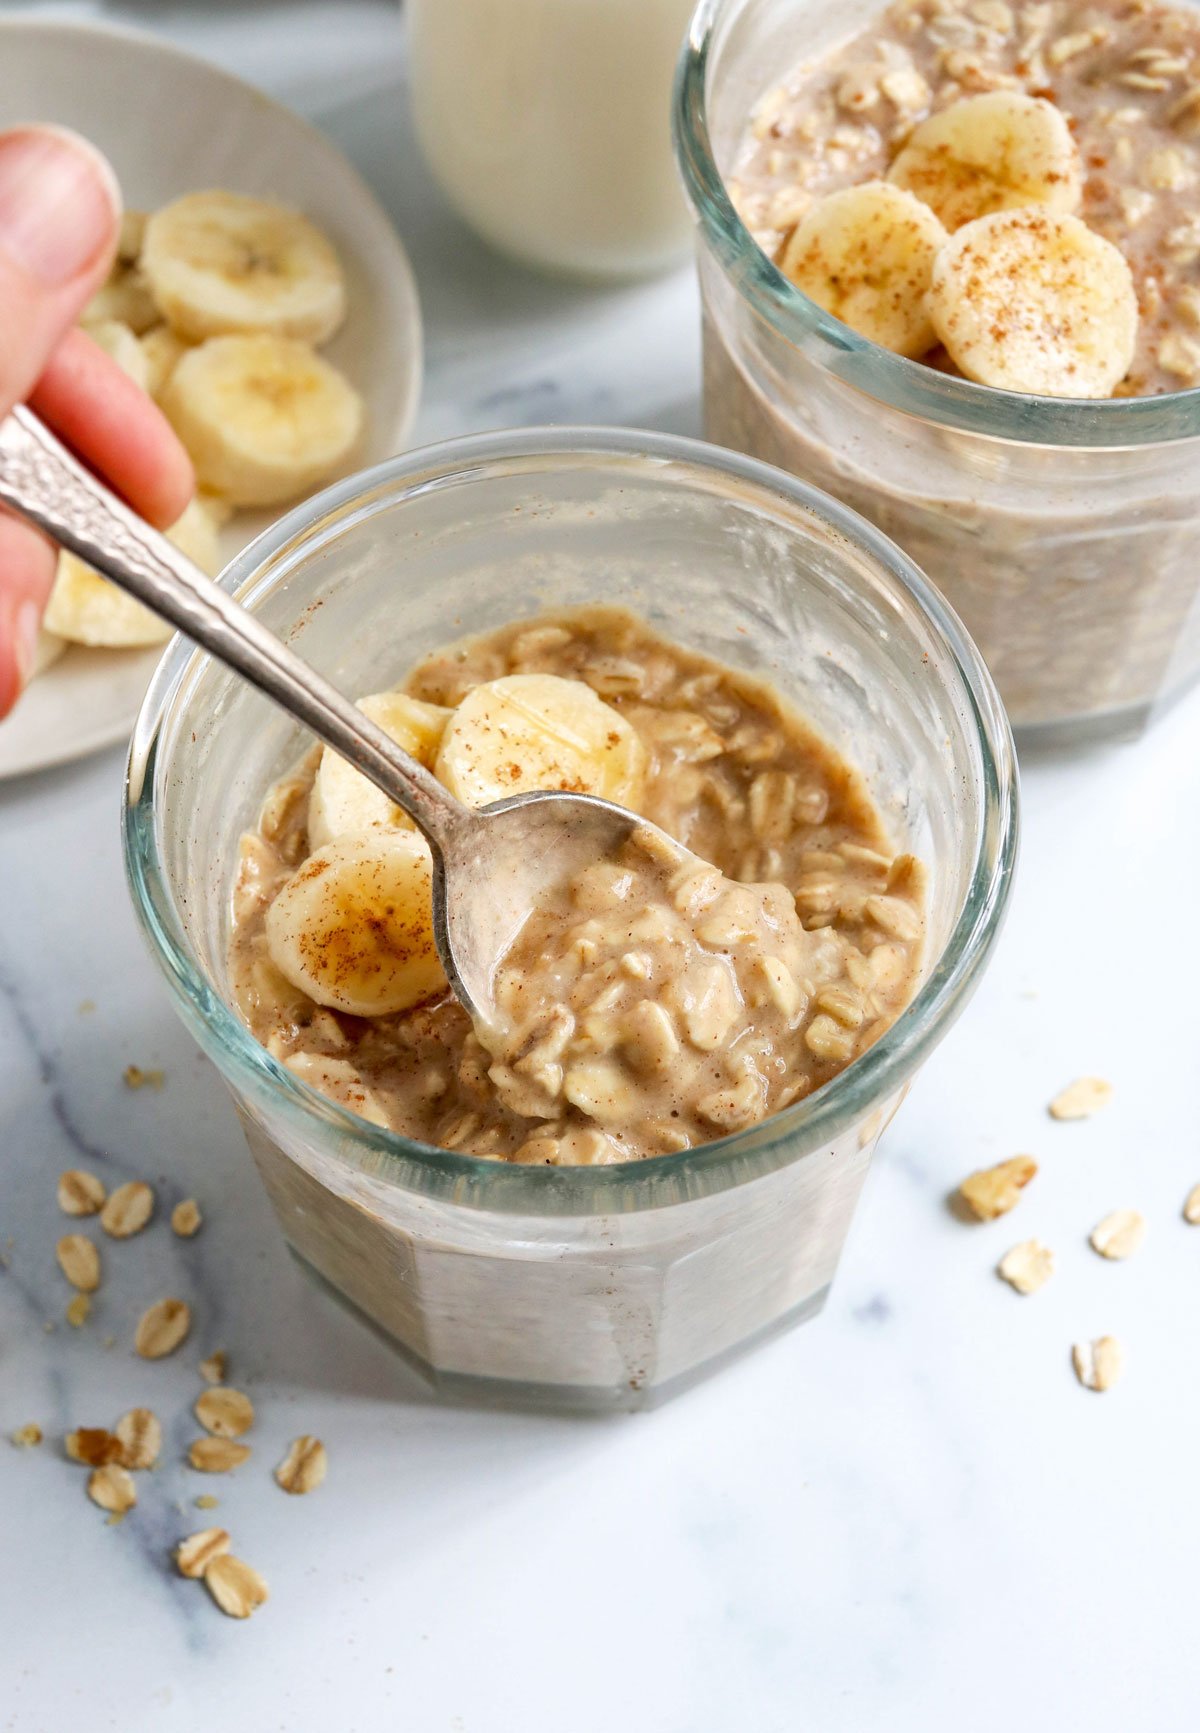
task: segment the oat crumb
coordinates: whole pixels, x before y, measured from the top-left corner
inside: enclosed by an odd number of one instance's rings
[[[1037,1165],[1031,1156],[1019,1155],[968,1176],[959,1186],[959,1194],[973,1214],[981,1221],[991,1220],[1011,1210],[1017,1202],[1021,1191],[1037,1173]]]
[[[1191,1225],[1200,1225],[1200,1182],[1189,1191],[1183,1207],[1183,1218]]]
[[[1073,1082],[1056,1096],[1049,1106],[1049,1114],[1058,1121],[1076,1120],[1088,1117],[1108,1104],[1114,1093],[1112,1084],[1103,1079],[1095,1077],[1082,1077]]]
[[[75,1328],[81,1328],[86,1322],[90,1313],[91,1302],[90,1295],[86,1292],[77,1292],[67,1306],[65,1315],[67,1323]]]
[[[11,1443],[18,1448],[32,1448],[41,1444],[44,1436],[41,1428],[37,1423],[31,1422],[18,1428],[10,1435]]]
[[[164,1080],[164,1072],[160,1069],[144,1069],[135,1065],[128,1065],[123,1072],[123,1079],[127,1087],[136,1090],[148,1087],[158,1089],[162,1087]]]
[[[1090,1235],[1090,1243],[1096,1252],[1109,1260],[1122,1260],[1131,1256],[1141,1248],[1147,1234],[1147,1224],[1141,1213],[1131,1209],[1122,1209],[1110,1213],[1097,1224]]]
[[[1072,1350],[1073,1365],[1079,1382],[1086,1388],[1093,1391],[1107,1391],[1122,1376],[1124,1368],[1124,1353],[1120,1343],[1112,1336],[1104,1336],[1091,1341],[1075,1344]]]
[[[228,1370],[228,1353],[220,1348],[200,1362],[199,1369],[202,1377],[210,1384],[221,1384],[225,1382]]]
[[[203,1219],[198,1205],[194,1199],[186,1199],[177,1204],[171,1213],[170,1224],[173,1232],[180,1237],[189,1238],[195,1235],[201,1226]]]
[[[1022,1295],[1032,1294],[1041,1288],[1054,1273],[1055,1263],[1053,1250],[1034,1238],[1011,1247],[997,1266],[999,1275]]]

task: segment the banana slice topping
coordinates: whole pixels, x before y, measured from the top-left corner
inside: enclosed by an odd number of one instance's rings
[[[375,830],[366,835],[338,837],[310,855],[283,887],[267,912],[265,929],[269,958],[288,980],[320,1005],[359,1016],[376,1016],[406,1010],[446,990],[446,979],[437,955],[432,928],[432,860],[427,844],[415,830]]]
[[[309,846],[317,849],[337,836],[365,834],[375,828],[414,828],[408,815],[339,755],[325,747],[317,769],[309,801],[307,826]],[[425,767],[432,770],[451,711],[395,691],[364,696],[357,707]]]
[[[795,228],[779,260],[781,271],[815,302],[863,336],[899,354],[915,359],[934,347],[935,335],[924,303],[936,255],[947,239],[946,230],[932,210],[912,193],[885,181],[870,181],[831,193],[814,205]]]
[[[637,807],[646,770],[646,752],[641,739],[626,719],[582,681],[544,674],[510,675],[475,687],[464,698],[447,722],[434,768],[440,780],[465,803],[476,808],[508,796],[538,790],[566,790],[599,796],[624,806]]]
[[[936,260],[928,302],[936,333],[965,377],[999,389],[1059,397],[1094,398],[1109,396],[1131,366],[1137,335],[1138,307],[1130,268],[1120,251],[1074,216],[1035,206],[986,216],[959,228]]]
[[[917,125],[889,170],[889,181],[911,192],[932,209],[949,232],[992,212],[1036,205],[1061,213],[1075,212],[1082,201],[1083,172],[1079,154],[1064,114],[1049,101],[1012,91],[998,90],[960,100]]]
[[[338,255],[324,234],[302,214],[264,200],[226,191],[205,191],[186,195],[148,217],[141,243],[140,267],[161,314],[182,335],[195,341],[223,334],[252,332],[322,343],[338,329],[346,313],[345,283]]]

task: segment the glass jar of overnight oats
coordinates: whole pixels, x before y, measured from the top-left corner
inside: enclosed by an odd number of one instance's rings
[[[639,434],[539,431],[474,438],[399,459],[329,490],[276,525],[229,572],[247,604],[347,692],[381,692],[413,674],[426,701],[457,699],[445,646],[469,634],[485,644],[515,621],[595,607],[629,610],[683,658],[710,657],[739,681],[766,683],[860,779],[889,850],[923,862],[924,936],[912,998],[861,1057],[770,1117],[693,1147],[589,1165],[587,1151],[510,1158],[476,1126],[456,1149],[395,1130],[318,1091],[289,1048],[259,1045],[236,1010],[234,896],[240,838],[258,828],[266,792],[295,769],[308,744],[288,720],[236,679],[179,643],[166,656],[147,699],[130,753],[125,852],[136,908],[183,1017],[225,1076],[283,1232],[298,1256],[446,1387],[576,1407],[633,1407],[653,1402],[764,1334],[821,1308],[876,1141],[916,1069],[970,994],[1002,919],[1016,847],[1016,791],[1008,725],[986,670],[953,614],[904,556],[852,513],[748,459],[684,441]],[[606,659],[603,678],[629,681],[630,660]],[[529,653],[558,654],[551,629]],[[716,853],[718,831],[691,839]],[[456,1141],[436,1119],[426,1135]]]
[[[1147,0],[905,0],[890,8],[876,0],[701,0],[680,67],[675,116],[677,153],[696,216],[704,323],[705,425],[709,437],[783,467],[843,500],[893,537],[946,594],[981,648],[1021,737],[1034,745],[1134,733],[1200,677],[1200,310],[1200,230],[1187,208],[1200,154],[1200,14],[1185,3],[1170,30]],[[1063,106],[1081,150],[1082,216],[1129,256],[1140,307],[1138,356],[1113,397],[1063,398],[996,389],[956,375],[941,353],[913,360],[869,342],[803,294],[772,261],[815,196],[886,173],[915,122],[961,98],[994,89],[1016,89]]]

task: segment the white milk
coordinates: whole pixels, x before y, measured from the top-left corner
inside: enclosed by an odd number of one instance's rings
[[[630,276],[659,270],[684,252],[691,228],[672,160],[669,117],[673,72],[694,0],[408,0],[410,58],[417,129],[429,164],[454,207],[488,242],[532,266],[589,276]]]

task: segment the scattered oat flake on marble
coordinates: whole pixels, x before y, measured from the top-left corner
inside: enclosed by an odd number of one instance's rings
[[[324,1480],[327,1470],[327,1453],[322,1441],[310,1435],[302,1435],[293,1440],[285,1457],[275,1470],[275,1479],[282,1489],[291,1494],[300,1495],[316,1489]]]
[[[999,1262],[998,1269],[1000,1276],[1022,1295],[1032,1294],[1042,1287],[1054,1273],[1055,1263],[1053,1250],[1035,1238],[1014,1245]]]
[[[219,1500],[211,1494],[200,1494],[192,1501],[195,1508],[206,1511],[218,1508]]]
[[[190,1329],[191,1319],[190,1310],[185,1301],[170,1297],[155,1303],[143,1315],[137,1327],[135,1338],[135,1351],[143,1358],[158,1359],[175,1351],[185,1339]]]
[[[224,1382],[228,1369],[228,1356],[225,1350],[218,1350],[200,1362],[199,1369],[202,1377],[211,1384],[220,1384]]]
[[[110,1194],[100,1213],[100,1225],[111,1237],[119,1239],[129,1238],[141,1231],[149,1222],[154,1212],[155,1198],[152,1188],[144,1182],[133,1181],[123,1184]]]
[[[163,1437],[161,1423],[152,1411],[142,1406],[126,1412],[116,1424],[115,1434],[122,1447],[122,1464],[130,1470],[152,1469],[161,1452]]]
[[[218,1607],[230,1617],[245,1618],[268,1599],[268,1587],[262,1575],[230,1553],[223,1553],[210,1562],[204,1574],[204,1580]]]
[[[91,1304],[90,1295],[86,1292],[77,1292],[68,1304],[65,1311],[66,1322],[74,1328],[81,1328],[87,1321],[90,1314]]]
[[[135,1065],[126,1066],[123,1075],[123,1080],[130,1089],[138,1090],[146,1087],[161,1088],[164,1080],[164,1072],[160,1069],[143,1069]]]
[[[98,1177],[84,1170],[73,1169],[64,1171],[59,1178],[57,1186],[57,1199],[60,1209],[69,1216],[78,1217],[93,1215],[101,1209],[106,1199],[106,1188]]]
[[[1124,1352],[1119,1342],[1112,1336],[1104,1336],[1091,1341],[1074,1344],[1072,1351],[1072,1360],[1078,1380],[1085,1388],[1095,1391],[1105,1391],[1112,1387],[1124,1372]]]
[[[194,1199],[186,1199],[177,1204],[171,1213],[170,1224],[173,1232],[180,1237],[189,1238],[195,1235],[201,1226],[203,1219],[198,1205]]]
[[[56,1246],[56,1256],[61,1271],[71,1285],[81,1292],[93,1292],[99,1287],[101,1278],[101,1266],[99,1250],[93,1241],[80,1234],[69,1234],[60,1238]]]
[[[188,1459],[191,1466],[198,1471],[210,1473],[221,1473],[228,1472],[244,1464],[251,1455],[251,1447],[224,1438],[210,1436],[194,1440],[189,1448]]]
[[[122,1462],[124,1450],[121,1440],[104,1428],[83,1427],[75,1429],[67,1433],[64,1439],[65,1452],[69,1459],[90,1467],[98,1467]]]
[[[180,1574],[190,1579],[198,1579],[203,1577],[209,1564],[218,1557],[228,1554],[231,1544],[229,1532],[219,1527],[210,1527],[189,1536],[179,1542],[175,1549],[175,1560]]]
[[[1082,1077],[1073,1082],[1050,1102],[1048,1111],[1052,1117],[1058,1120],[1076,1120],[1088,1117],[1108,1104],[1114,1093],[1112,1084],[1103,1079],[1094,1077]]]
[[[1183,1217],[1190,1225],[1200,1225],[1200,1182],[1189,1191],[1183,1207]]]
[[[36,1423],[30,1422],[19,1427],[10,1434],[10,1441],[16,1447],[26,1449],[35,1447],[41,1444],[44,1436],[41,1427]]]
[[[1144,1217],[1136,1210],[1122,1209],[1110,1213],[1097,1224],[1090,1235],[1090,1245],[1101,1255],[1110,1260],[1122,1260],[1131,1256],[1141,1248],[1147,1234],[1147,1224]]]
[[[115,1463],[109,1463],[94,1470],[88,1479],[87,1492],[90,1499],[104,1510],[122,1515],[137,1504],[136,1487],[132,1477],[126,1469]]]
[[[1021,1191],[1037,1173],[1037,1165],[1031,1156],[1019,1155],[970,1175],[960,1184],[959,1193],[973,1214],[980,1220],[991,1220],[1011,1210],[1018,1201]]]
[[[214,1386],[204,1391],[192,1406],[195,1416],[208,1432],[222,1438],[237,1438],[252,1427],[255,1418],[253,1405],[249,1397],[240,1391],[226,1386]]]

